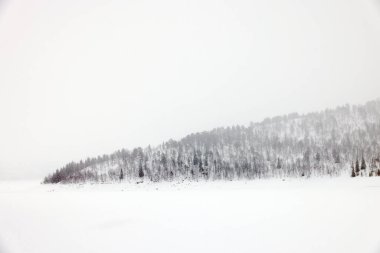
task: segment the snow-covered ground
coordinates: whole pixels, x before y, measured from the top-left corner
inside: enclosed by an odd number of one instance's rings
[[[189,252],[193,253],[206,252],[281,252],[298,253],[316,252],[373,253],[380,252],[380,178],[333,178],[335,179],[281,180],[263,180],[231,182],[165,183],[154,184],[54,185],[41,185],[35,182],[0,182],[0,253],[53,253],[158,252],[168,253]]]

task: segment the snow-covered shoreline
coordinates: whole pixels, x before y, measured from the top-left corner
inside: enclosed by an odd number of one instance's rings
[[[380,210],[380,178],[342,178],[278,179],[270,179],[246,181],[185,182],[148,183],[80,184],[43,185],[38,182],[0,182],[0,252],[5,253],[92,252],[290,252],[375,252],[380,251],[380,239],[379,235],[380,221],[378,217]]]

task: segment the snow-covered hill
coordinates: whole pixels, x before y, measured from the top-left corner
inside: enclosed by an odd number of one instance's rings
[[[104,182],[108,181],[131,180],[167,181],[184,179],[193,180],[203,179],[208,180],[226,179],[230,180],[244,178],[248,179],[274,177],[308,177],[318,175],[339,175],[343,173],[347,176],[373,176],[380,175],[380,99],[357,106],[346,105],[333,109],[301,115],[295,113],[266,119],[259,123],[252,123],[248,126],[236,126],[224,128],[219,128],[209,131],[189,135],[178,141],[170,140],[156,147],[136,148],[131,151],[123,149],[110,154],[86,159],[82,161],[70,163],[45,178],[44,183],[93,181]]]

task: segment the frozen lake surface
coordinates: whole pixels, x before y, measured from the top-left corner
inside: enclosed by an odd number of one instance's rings
[[[204,252],[274,252],[305,253],[309,252],[380,253],[380,178],[334,178],[332,179],[309,179],[263,180],[228,182],[197,182],[146,184],[129,184],[41,185],[37,182],[0,182],[0,253],[53,253],[156,252],[170,253],[187,252],[195,253]]]

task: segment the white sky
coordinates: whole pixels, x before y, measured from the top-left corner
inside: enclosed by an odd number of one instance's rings
[[[0,0],[0,179],[39,178],[70,161],[112,152],[117,149],[158,144],[170,138],[178,139],[192,132],[261,120],[266,117],[295,112],[308,112],[347,103],[362,103],[380,96],[380,4],[373,0],[270,0],[266,1],[238,0],[160,0],[109,1],[93,0]]]

